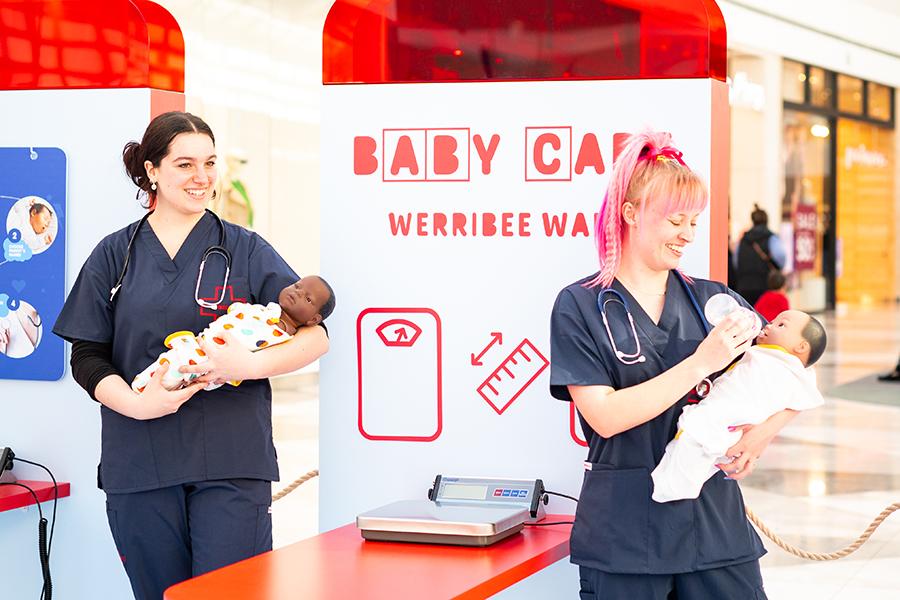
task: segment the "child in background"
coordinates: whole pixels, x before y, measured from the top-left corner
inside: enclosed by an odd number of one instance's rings
[[[715,380],[708,396],[699,403],[685,406],[678,421],[678,433],[666,447],[664,456],[651,474],[654,486],[652,497],[657,503],[698,497],[705,482],[719,470],[721,462],[729,462],[724,453],[742,437],[737,426],[762,423],[773,414],[785,409],[803,410],[821,405],[824,401],[816,386],[815,373],[810,367],[821,357],[827,341],[824,329],[816,319],[798,310],[784,311],[757,336],[757,344],[749,349],[737,363]]]
[[[226,314],[216,318],[198,337],[187,331],[176,332],[169,335],[164,342],[168,350],[134,378],[131,387],[136,393],[142,393],[159,366],[168,363],[169,367],[162,380],[162,385],[168,390],[179,389],[200,375],[179,373],[179,366],[198,364],[205,362],[206,356],[199,344],[199,339],[205,339],[212,343],[225,344],[220,335],[225,331],[229,332],[247,349],[254,351],[282,343],[290,339],[300,326],[316,326],[330,315],[335,305],[334,293],[330,285],[319,276],[307,276],[286,287],[279,293],[278,302],[265,305],[236,302],[229,306]],[[204,389],[211,390],[221,386],[211,383]],[[228,382],[236,386],[239,382]]]
[[[770,270],[767,280],[768,290],[763,293],[754,305],[754,309],[758,312],[768,321],[774,321],[777,316],[790,308],[789,300],[786,294],[786,278],[780,270]]]

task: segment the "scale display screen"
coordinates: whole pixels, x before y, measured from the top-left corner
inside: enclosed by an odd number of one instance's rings
[[[484,500],[487,498],[487,486],[479,485],[453,484],[446,483],[443,487],[441,498],[446,499]]]

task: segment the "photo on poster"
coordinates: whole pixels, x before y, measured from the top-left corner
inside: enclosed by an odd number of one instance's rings
[[[27,196],[16,201],[9,210],[6,220],[6,231],[9,239],[27,244],[32,255],[39,254],[47,250],[56,238],[58,230],[58,218],[54,209],[46,200],[37,196]]]
[[[43,325],[41,317],[35,308],[29,303],[25,301],[14,302],[12,307],[7,294],[0,294],[0,353],[10,358],[19,359],[31,355],[40,344],[43,333]]]

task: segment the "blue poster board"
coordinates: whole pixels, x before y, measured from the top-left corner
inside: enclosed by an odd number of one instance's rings
[[[65,343],[51,332],[63,304],[65,291],[67,162],[65,154],[60,148],[0,148],[0,235],[3,239],[0,260],[0,379],[56,381],[63,376],[65,369]]]

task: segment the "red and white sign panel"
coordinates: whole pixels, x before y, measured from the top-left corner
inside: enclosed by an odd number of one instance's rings
[[[523,82],[325,86],[322,107],[322,273],[337,290],[337,309],[328,322],[331,351],[321,360],[321,526],[335,526],[371,507],[406,497],[420,497],[436,473],[548,478],[555,487],[577,493],[584,456],[583,436],[569,405],[551,399],[548,388],[550,367],[549,316],[559,289],[598,269],[592,230],[618,146],[627,133],[650,127],[671,132],[687,163],[708,181],[711,171],[710,141],[713,88],[722,82],[699,80],[662,80]],[[699,220],[696,240],[681,261],[685,272],[701,277],[709,276],[709,220],[707,212]],[[367,491],[362,497],[346,494],[346,480]]]

